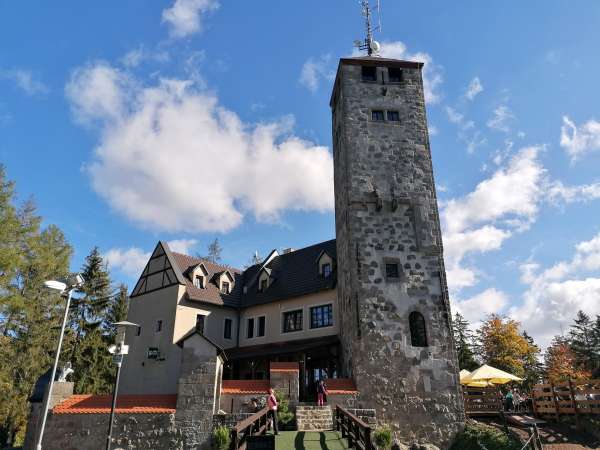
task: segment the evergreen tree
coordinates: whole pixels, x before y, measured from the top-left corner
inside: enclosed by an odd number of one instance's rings
[[[589,316],[580,310],[578,312],[573,324],[570,329],[569,334],[569,344],[577,359],[577,363],[585,370],[591,370],[595,365],[598,356],[595,350],[593,323]]]
[[[543,365],[540,360],[541,349],[534,341],[532,337],[527,332],[523,331],[522,336],[529,345],[529,350],[525,353],[523,361],[524,365],[524,377],[523,388],[528,391],[532,389],[533,386],[539,382],[543,375]]]
[[[69,343],[70,351],[65,353],[69,358],[74,370],[73,377],[76,392],[97,394],[110,392],[111,357],[107,350],[108,342],[103,336],[106,331],[106,317],[111,297],[111,281],[107,267],[97,247],[95,247],[86,258],[81,273],[85,280],[84,284],[78,292],[79,296],[72,301],[72,312],[70,326],[72,333]]]
[[[126,320],[129,304],[128,288],[125,284],[121,284],[116,295],[111,298],[109,304],[105,327],[108,332],[109,341],[113,340],[116,333],[116,328],[111,324]]]
[[[465,369],[471,371],[475,369],[479,366],[475,358],[472,347],[473,343],[473,334],[469,328],[469,323],[460,313],[456,312],[452,325],[454,338],[460,370]]]

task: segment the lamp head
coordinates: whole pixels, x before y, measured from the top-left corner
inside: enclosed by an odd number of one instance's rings
[[[44,281],[44,286],[49,289],[55,290],[60,292],[64,292],[67,288],[67,285],[63,282],[58,281],[54,280]]]

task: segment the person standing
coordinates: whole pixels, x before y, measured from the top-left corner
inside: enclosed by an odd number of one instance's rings
[[[513,401],[513,394],[511,389],[509,389],[506,395],[505,402],[506,400],[506,410],[508,411],[512,411],[513,409],[514,404]]]
[[[274,432],[275,435],[278,435],[278,426],[277,407],[278,405],[274,390],[271,387],[269,390],[269,395],[267,399],[268,413],[269,416],[272,420]]]
[[[324,406],[324,399],[325,397],[328,393],[325,385],[323,380],[320,380],[318,385],[317,388],[317,400],[318,406]]]

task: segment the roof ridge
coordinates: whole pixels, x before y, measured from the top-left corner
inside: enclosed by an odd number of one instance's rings
[[[182,256],[198,261],[202,263],[208,263],[217,266],[226,270],[233,270],[241,273],[244,271],[233,266],[226,264],[217,263],[210,260],[206,258],[198,257],[179,252],[171,251],[172,254]]]

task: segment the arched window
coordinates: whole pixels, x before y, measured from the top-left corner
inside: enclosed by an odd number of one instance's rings
[[[428,347],[427,338],[427,334],[426,329],[425,320],[422,314],[418,312],[412,312],[409,316],[410,329],[411,337],[411,345],[415,347]]]

